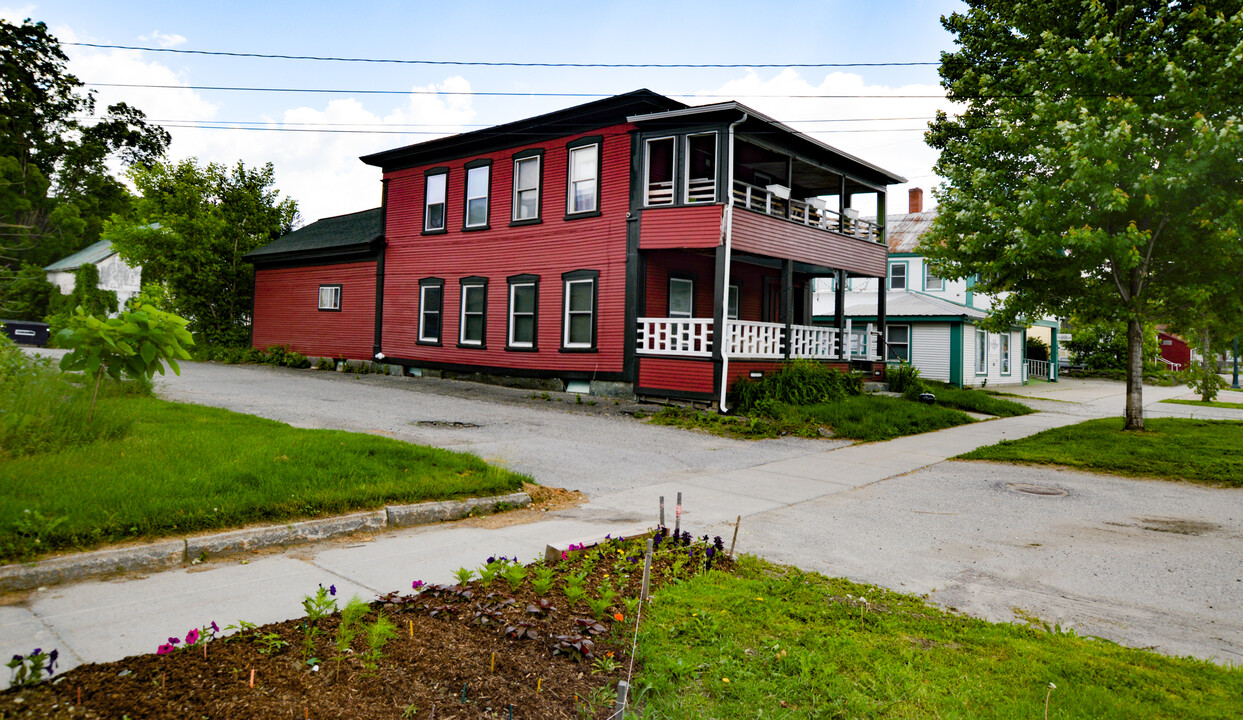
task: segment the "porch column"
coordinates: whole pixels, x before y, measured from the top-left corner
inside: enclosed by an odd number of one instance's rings
[[[886,210],[887,190],[882,190],[877,193],[877,220],[880,227],[880,243],[887,245],[887,235],[886,224],[887,226]]]
[[[834,325],[840,333],[844,332],[845,318],[844,310],[847,276],[846,271],[840,269],[836,271],[834,291],[835,289],[835,298]],[[843,348],[848,347],[844,341],[841,343]],[[849,360],[845,352],[843,352],[843,358]]]
[[[840,181],[839,186],[839,225],[838,230],[840,234],[846,234],[845,225],[845,210],[849,205],[849,199],[846,188],[846,179],[844,175],[839,176]]]
[[[727,324],[728,268],[728,250],[723,244],[716,247],[715,260],[715,291],[713,301],[713,359],[719,374],[721,367],[721,362],[727,352],[728,334]]]
[[[783,259],[781,268],[780,319],[785,325],[783,345],[783,353],[786,360],[790,360],[791,350],[791,342],[793,319],[793,260]]]
[[[877,313],[878,330],[879,334],[877,341],[877,350],[883,364],[887,360],[886,335],[886,320],[887,312],[886,307],[887,293],[885,277],[880,279],[878,294]]]

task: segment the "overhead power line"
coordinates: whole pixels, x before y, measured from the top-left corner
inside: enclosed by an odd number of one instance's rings
[[[147,122],[162,124],[209,124],[225,126],[254,126],[378,128],[392,130],[404,128],[448,128],[454,130],[458,128],[480,128],[495,127],[495,124],[477,123],[388,123],[384,122],[364,123],[318,122],[295,122],[275,120],[219,120],[184,118],[146,118]],[[932,121],[934,116],[908,116],[902,117],[848,118],[814,119],[784,121],[786,125],[837,123],[916,121]],[[81,122],[105,120],[105,116],[74,117],[74,119]]]
[[[331,62],[448,66],[577,68],[666,69],[818,68],[937,66],[941,62],[864,62],[818,63],[594,63],[539,62],[397,59],[296,55],[197,50],[89,43],[65,42],[64,45],[105,49],[113,49],[210,56]]]
[[[603,98],[614,97],[615,93],[526,92],[508,91],[489,92],[473,91],[407,90],[377,90],[310,88],[291,88],[236,86],[204,86],[159,84],[86,82],[89,87],[115,87],[182,90],[290,93],[311,93],[377,95],[433,95],[458,96],[543,97],[591,98]],[[677,98],[734,99],[743,98],[804,99],[944,99],[944,94],[911,95],[907,94],[766,94],[760,95],[722,94],[696,94],[684,93],[666,95]]]

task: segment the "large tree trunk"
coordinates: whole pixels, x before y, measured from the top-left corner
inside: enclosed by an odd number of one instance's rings
[[[1217,373],[1216,358],[1212,352],[1212,334],[1206,330],[1201,332],[1201,372],[1202,382],[1200,391],[1201,395],[1201,401],[1207,403],[1213,401],[1217,394],[1217,388],[1213,379],[1209,376]]]
[[[1127,352],[1127,380],[1124,430],[1144,430],[1142,398],[1143,372],[1143,327],[1139,320],[1133,318],[1128,321],[1127,332],[1128,347]]]

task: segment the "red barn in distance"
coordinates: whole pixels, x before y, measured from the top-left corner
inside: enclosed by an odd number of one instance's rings
[[[694,107],[642,90],[499,126],[363,156],[383,173],[382,208],[318,221],[247,255],[257,270],[253,345],[288,344],[306,355],[366,359],[404,367],[409,372],[441,372],[532,379],[543,386],[701,401],[721,400],[734,379],[769,372],[789,358],[809,358],[841,367],[883,368],[884,293],[877,324],[857,329],[838,316],[831,325],[812,325],[810,296],[813,278],[834,278],[840,292],[847,277],[885,277],[887,251],[883,226],[860,219],[851,202],[861,195],[873,195],[878,217],[885,218],[885,187],[905,179],[815,140],[734,101]]]

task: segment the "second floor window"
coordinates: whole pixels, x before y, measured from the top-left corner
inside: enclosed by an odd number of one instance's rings
[[[689,135],[686,140],[686,164],[687,168],[686,203],[712,202],[716,200],[715,189],[716,167],[716,133]]]
[[[944,288],[944,283],[943,279],[928,272],[925,279],[925,290],[930,291],[942,291]]]
[[[907,276],[906,274],[907,268],[905,264],[892,264],[889,268],[890,279],[889,286],[889,290],[905,290],[907,287]]]
[[[441,172],[426,176],[425,193],[425,231],[442,231],[446,229],[445,218],[447,173]]]
[[[646,166],[647,170],[646,205],[650,206],[674,204],[674,154],[675,146],[673,138],[660,138],[647,141],[647,149]]]
[[[490,166],[484,164],[483,166],[473,167],[467,170],[466,187],[466,200],[465,227],[469,228],[486,227],[488,223],[488,206]]]
[[[573,148],[569,151],[568,214],[592,212],[598,210],[599,144],[592,144]]]
[[[516,160],[514,168],[514,184],[513,217],[514,221],[538,219],[539,215],[540,169],[540,156],[523,158]]]

